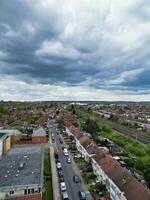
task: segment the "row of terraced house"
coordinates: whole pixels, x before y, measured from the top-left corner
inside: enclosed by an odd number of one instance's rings
[[[95,174],[100,182],[106,185],[108,191],[110,195],[110,199],[113,200],[149,200],[150,198],[150,191],[143,186],[131,173],[127,168],[121,166],[108,152],[105,147],[102,147],[95,144],[91,141],[89,137],[82,135],[81,131],[74,126],[73,125],[69,127],[66,127],[66,132],[69,136],[73,136],[74,137],[76,142],[76,146],[78,150],[87,163],[89,160],[92,164],[94,174]]]

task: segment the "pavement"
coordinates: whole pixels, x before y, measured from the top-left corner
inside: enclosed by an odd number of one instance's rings
[[[56,164],[54,156],[54,148],[51,141],[52,141],[51,138],[51,134],[49,134],[49,139],[50,155],[50,161],[52,174],[52,178],[53,194],[53,200],[59,200],[61,199],[59,187],[58,177],[57,175]]]

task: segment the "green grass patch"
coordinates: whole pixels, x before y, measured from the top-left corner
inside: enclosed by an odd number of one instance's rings
[[[46,148],[44,152],[44,186],[45,190],[43,194],[43,200],[53,200],[53,196],[52,183],[51,172],[50,159],[49,148]]]
[[[74,158],[75,163],[76,163],[79,168],[86,166],[87,164],[84,160],[83,158]]]

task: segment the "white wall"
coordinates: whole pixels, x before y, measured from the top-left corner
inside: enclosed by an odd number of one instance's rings
[[[0,158],[1,158],[3,151],[3,140],[1,138],[0,143]]]

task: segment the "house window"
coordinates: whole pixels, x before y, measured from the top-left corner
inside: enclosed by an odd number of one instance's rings
[[[14,194],[14,191],[12,189],[10,192],[10,195]]]
[[[29,190],[31,189],[28,189],[28,193],[29,195],[31,191]]]
[[[32,195],[34,192],[34,188],[32,188],[31,191]]]
[[[24,190],[24,195],[27,195],[27,189]]]

